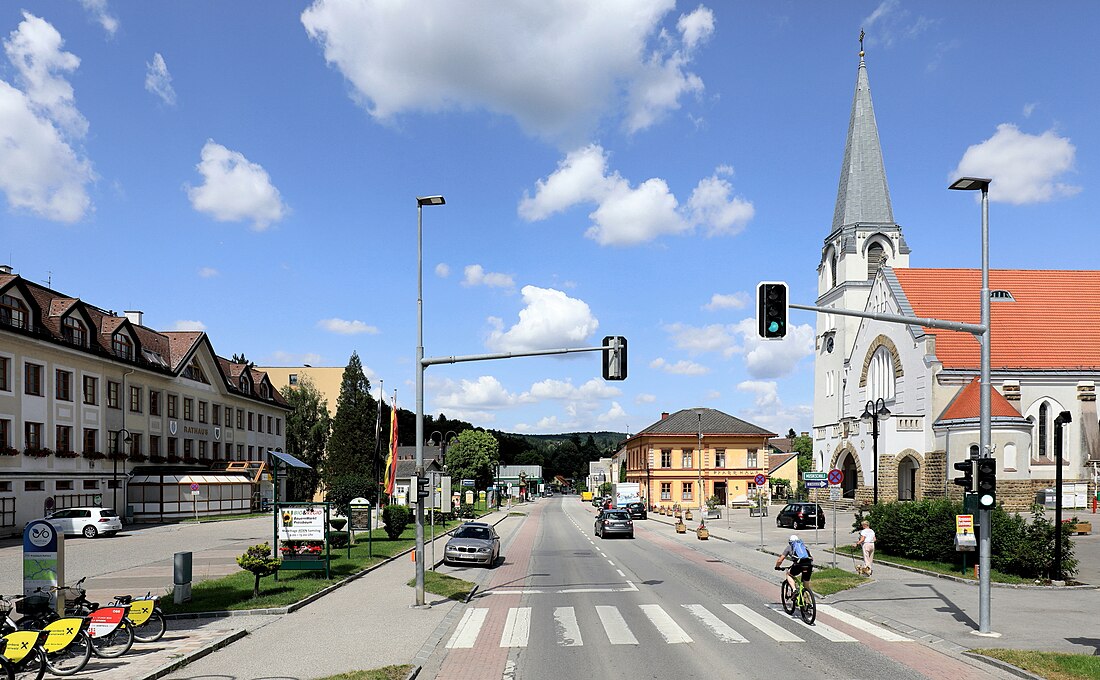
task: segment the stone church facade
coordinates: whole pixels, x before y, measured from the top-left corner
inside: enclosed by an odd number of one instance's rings
[[[969,457],[979,447],[979,342],[970,334],[819,312],[816,330],[813,448],[817,470],[840,469],[845,472],[844,495],[860,503],[871,503],[876,487],[873,423],[861,415],[885,405],[890,415],[878,421],[877,492],[880,501],[962,496],[952,465]],[[991,442],[998,465],[998,500],[1009,510],[1028,510],[1041,490],[1054,486],[1056,452],[1063,454],[1063,484],[1088,484],[1089,499],[1096,496],[1095,476],[1100,462],[1100,431],[1095,402],[1100,370],[1100,271],[991,270],[990,274],[991,318]],[[818,306],[975,323],[980,321],[981,269],[930,269],[910,267],[910,250],[894,218],[864,57],[861,53],[832,227],[824,241],[818,272]],[[1072,421],[1059,426],[1061,413],[1068,413]]]

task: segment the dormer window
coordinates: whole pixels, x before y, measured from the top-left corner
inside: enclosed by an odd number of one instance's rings
[[[74,316],[70,316],[63,319],[61,331],[64,339],[71,344],[82,347],[87,347],[87,332],[84,323]]]
[[[129,360],[133,359],[134,353],[133,342],[127,335],[120,333],[116,333],[112,338],[112,350],[115,356]]]
[[[0,323],[19,328],[27,329],[27,308],[20,299],[9,295],[2,295],[0,298]]]
[[[871,244],[867,252],[867,276],[868,280],[874,279],[884,259],[884,250],[881,244],[876,242]]]
[[[241,391],[246,393],[250,393],[250,388],[249,381],[247,376],[242,374],[239,380],[239,387]]]
[[[182,373],[183,377],[203,383],[208,383],[208,382],[197,358],[192,360]]]
[[[259,393],[261,398],[268,399],[270,398],[270,387],[266,384],[261,384],[259,387]]]
[[[990,291],[990,301],[1014,301],[1014,298],[1010,291],[1006,290],[1001,289]]]

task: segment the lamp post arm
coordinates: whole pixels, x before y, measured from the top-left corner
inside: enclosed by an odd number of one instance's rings
[[[859,311],[840,308],[823,307],[790,303],[788,306],[793,309],[846,316],[865,318],[882,321],[971,333],[975,335],[982,335],[986,329],[986,325],[929,318],[913,317],[902,315]]]

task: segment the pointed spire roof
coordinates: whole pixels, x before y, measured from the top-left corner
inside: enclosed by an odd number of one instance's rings
[[[861,50],[855,93],[853,101],[832,226],[833,232],[843,226],[859,223],[879,223],[894,224],[889,192],[864,58]]]

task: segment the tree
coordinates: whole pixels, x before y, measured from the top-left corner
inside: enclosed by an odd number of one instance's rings
[[[375,423],[378,404],[370,394],[370,384],[365,376],[358,354],[353,352],[343,374],[336,415],[332,422],[331,434],[328,441],[326,462],[323,467],[322,476],[327,486],[335,486],[340,478],[349,475],[370,479],[375,478]]]
[[[245,553],[237,557],[237,563],[243,569],[252,573],[255,578],[252,599],[260,598],[260,578],[274,574],[278,570],[279,560],[272,556],[271,544],[266,543],[250,546]]]
[[[291,408],[286,419],[286,452],[312,466],[312,470],[294,469],[287,484],[291,487],[289,499],[311,500],[317,490],[324,461],[325,448],[330,434],[331,422],[326,401],[308,376],[301,376],[297,387],[287,386],[283,388],[282,395]]]
[[[247,359],[244,353],[238,354],[234,353],[231,359],[231,363],[238,364],[242,364],[249,368],[255,367],[255,363]]]
[[[500,460],[498,442],[490,433],[477,430],[467,430],[462,432],[448,450],[447,465],[453,479],[474,479],[477,488],[486,488],[495,477],[495,469]]]

